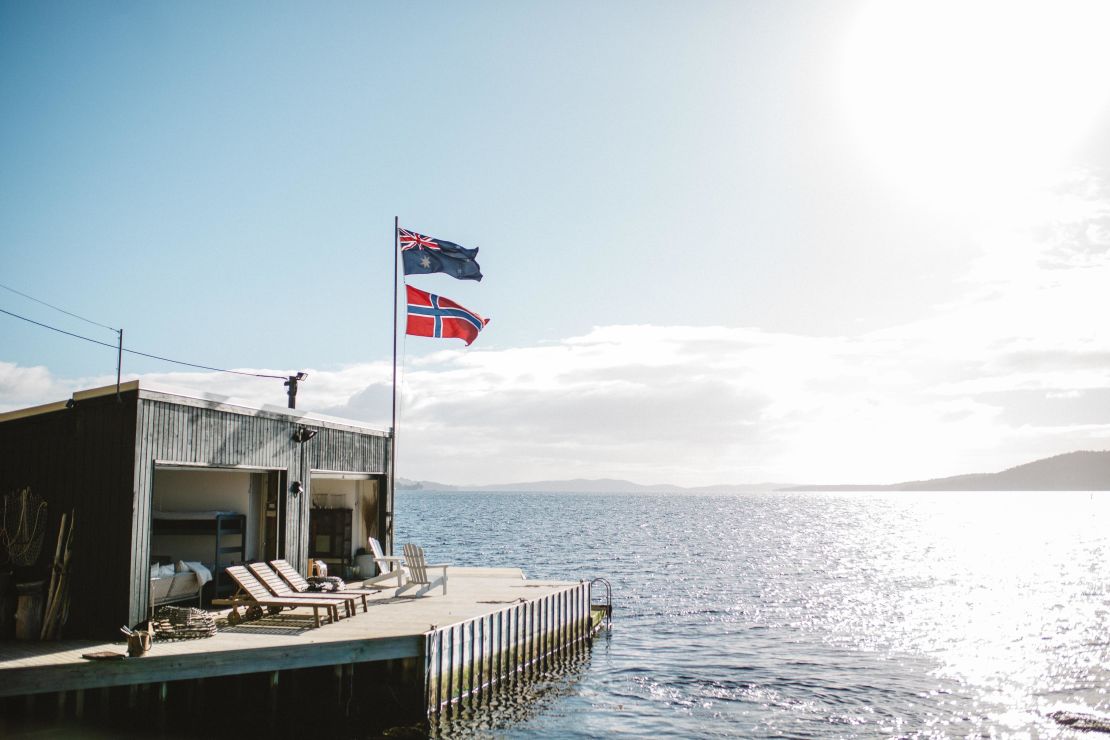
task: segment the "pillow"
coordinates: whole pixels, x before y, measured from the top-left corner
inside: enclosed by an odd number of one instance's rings
[[[175,570],[178,573],[190,572],[190,568],[183,562],[185,561],[176,561]]]
[[[159,577],[173,577],[175,574],[175,566],[172,564],[168,564],[160,566],[159,571]]]
[[[185,563],[189,570],[197,574],[197,581],[202,588],[207,583],[212,580],[212,573],[204,564],[194,561],[186,561]]]

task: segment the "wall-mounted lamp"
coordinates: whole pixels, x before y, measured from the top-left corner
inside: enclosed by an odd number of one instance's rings
[[[293,440],[299,443],[303,443],[311,439],[317,435],[318,430],[308,428],[301,426],[303,427],[298,427],[293,436]]]
[[[73,409],[77,404],[75,400],[71,396],[65,403],[65,407],[68,409]]]
[[[289,492],[291,496],[299,496],[304,490],[303,484],[299,481],[295,481],[290,485]]]

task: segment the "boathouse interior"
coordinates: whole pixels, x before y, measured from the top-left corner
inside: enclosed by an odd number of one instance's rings
[[[323,561],[328,566],[329,572],[342,578],[367,577],[374,573],[360,573],[353,557],[359,548],[365,548],[369,536],[382,541],[383,529],[378,515],[381,486],[380,477],[367,474],[352,474],[313,472],[310,476],[309,494],[311,498],[309,517],[309,558]]]
[[[176,561],[210,561],[212,557],[212,538],[196,530],[188,531],[161,529],[157,523],[159,514],[183,513],[196,514],[219,511],[244,515],[246,527],[238,528],[237,534],[225,541],[224,546],[242,545],[244,559],[257,559],[262,554],[265,535],[265,510],[264,497],[267,475],[263,473],[216,469],[182,470],[156,468],[153,482],[152,501],[152,516],[154,520],[150,545],[152,555],[169,555]]]

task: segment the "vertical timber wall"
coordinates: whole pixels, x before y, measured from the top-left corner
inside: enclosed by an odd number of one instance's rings
[[[144,618],[148,610],[149,580],[148,556],[151,533],[151,513],[155,471],[160,464],[234,469],[241,468],[284,472],[288,483],[297,480],[310,487],[304,495],[287,499],[284,557],[302,572],[307,562],[311,495],[311,471],[318,470],[384,475],[387,470],[390,441],[387,434],[296,416],[295,412],[256,410],[142,390],[139,399],[135,438],[133,512],[130,551],[134,553],[130,565],[130,611],[127,624],[133,624]],[[294,440],[293,432],[303,426],[312,428],[318,434],[303,444]],[[387,535],[385,547],[392,546]]]
[[[542,667],[549,658],[588,639],[591,634],[590,583],[584,581],[578,585],[538,599],[525,601],[481,617],[434,629],[425,635],[425,694],[428,715],[437,715],[457,703],[490,690],[499,682],[533,667]]]

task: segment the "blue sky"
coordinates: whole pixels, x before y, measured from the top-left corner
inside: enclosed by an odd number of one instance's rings
[[[883,480],[995,469],[1046,454],[1110,446],[1110,344],[1101,331],[1110,234],[1107,53],[1097,34],[1109,18],[1100,3],[633,2],[475,3],[0,3],[0,283],[124,331],[127,347],[206,365],[269,372],[310,371],[298,401],[305,408],[382,423],[387,419],[393,223],[481,250],[482,283],[425,275],[411,283],[452,298],[492,319],[476,344],[407,339],[400,474],[457,483],[605,476],[685,484],[771,480]],[[115,353],[0,316],[0,409],[51,401],[115,377]],[[281,382],[207,374],[126,355],[123,372],[157,382],[281,405]],[[0,308],[111,342],[113,335],[0,290]]]

